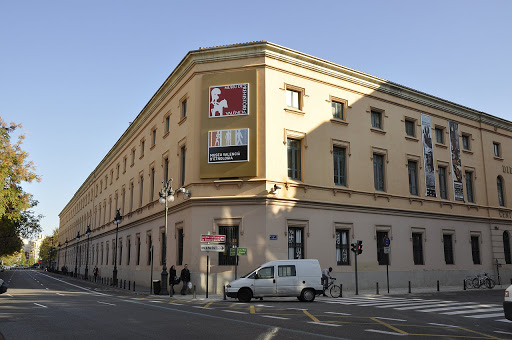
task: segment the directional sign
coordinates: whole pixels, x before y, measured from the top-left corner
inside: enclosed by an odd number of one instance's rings
[[[201,242],[221,243],[225,243],[226,237],[225,235],[210,235],[202,234],[201,237]]]
[[[238,255],[241,256],[247,255],[247,248],[238,248]]]
[[[384,254],[390,254],[391,252],[391,248],[389,247],[384,247]]]
[[[211,245],[207,244],[201,244],[201,251],[207,251],[218,252],[224,252],[225,250],[225,245],[219,244],[215,244]]]
[[[387,247],[391,246],[390,245],[390,241],[389,237],[385,236],[387,237],[384,237],[384,245]]]

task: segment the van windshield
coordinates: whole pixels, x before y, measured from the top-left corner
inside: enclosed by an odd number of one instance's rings
[[[241,278],[245,278],[251,275],[256,272],[256,270],[260,269],[259,268],[258,266],[258,268],[252,271],[251,271],[248,273],[242,276],[241,277]]]

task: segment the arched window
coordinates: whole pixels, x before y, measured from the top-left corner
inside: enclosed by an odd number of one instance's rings
[[[497,180],[497,186],[499,205],[501,206],[505,206],[504,194],[503,181],[502,177],[498,175]]]
[[[503,240],[504,252],[505,260],[506,264],[512,264],[512,259],[510,245],[510,240],[508,231],[504,231],[503,234]]]

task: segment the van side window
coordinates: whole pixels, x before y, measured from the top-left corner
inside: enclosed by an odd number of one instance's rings
[[[279,277],[296,276],[296,269],[294,265],[284,265],[282,266],[278,266],[278,275]]]
[[[268,267],[262,268],[259,270],[256,278],[259,279],[273,279],[274,277],[274,267],[272,266],[273,267]]]

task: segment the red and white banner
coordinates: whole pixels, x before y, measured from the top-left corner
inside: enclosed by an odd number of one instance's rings
[[[202,234],[201,237],[201,242],[221,243],[225,243],[226,237],[225,235],[212,235]]]
[[[209,118],[245,115],[248,115],[249,100],[248,93],[249,83],[243,83],[241,84],[237,84],[217,86],[211,86],[209,89]]]

